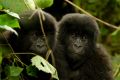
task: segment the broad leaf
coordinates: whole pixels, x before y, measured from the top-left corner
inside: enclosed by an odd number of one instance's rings
[[[4,10],[7,14],[16,18],[20,19],[19,15],[17,13],[11,12],[8,10]]]
[[[0,15],[0,26],[2,26],[6,25],[11,27],[14,28],[19,28],[20,27],[19,24],[18,20],[15,18],[7,14],[2,14],[4,15]],[[3,28],[4,27],[2,27],[2,28]]]
[[[29,76],[38,77],[36,76],[37,74],[38,69],[34,66],[31,65],[26,67],[27,73]]]
[[[13,12],[19,13],[23,13],[25,11],[29,10],[29,9],[25,3],[24,1],[26,0],[0,0],[0,4],[4,7],[2,8],[8,9]]]
[[[112,34],[111,32],[111,35],[114,36],[118,34],[119,31],[120,33],[120,29],[115,30]]]
[[[37,55],[38,56],[36,56],[31,59],[32,63],[32,65],[36,67],[40,70],[44,71],[44,72],[49,73],[53,76],[52,77],[59,80],[58,77],[56,69],[50,64],[47,62],[49,61],[47,61],[43,58],[42,57]]]
[[[0,6],[0,10],[3,8],[1,4]]]
[[[8,30],[12,32],[18,36],[18,34],[15,30],[10,27],[6,25],[2,25],[4,26],[0,25],[0,29],[1,27],[0,31],[2,29]]]
[[[20,76],[21,71],[22,73],[23,68],[18,67],[14,66],[10,66],[10,76]]]
[[[35,6],[36,8],[34,1],[32,0],[24,0],[26,4],[30,9],[35,10]]]
[[[45,8],[49,7],[53,4],[53,0],[34,0],[37,6],[39,6],[41,8]]]

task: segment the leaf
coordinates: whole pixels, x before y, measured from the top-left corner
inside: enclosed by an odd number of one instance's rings
[[[8,10],[4,10],[7,14],[16,18],[20,19],[19,15],[17,13],[11,12]]]
[[[10,76],[19,76],[23,69],[24,68],[14,66],[10,66]]]
[[[0,40],[0,44],[2,43],[6,45],[0,45],[0,51],[2,53],[2,57],[5,58],[9,58],[13,55],[10,54],[13,53],[12,49],[10,47],[6,42],[7,41],[3,42]],[[0,36],[1,36],[1,35],[0,34]],[[3,40],[4,40],[4,39],[3,38]]]
[[[4,15],[0,15],[0,25],[4,25],[11,26],[13,28],[20,28],[19,23],[17,19],[7,14],[2,14]]]
[[[3,29],[8,30],[14,33],[18,36],[18,34],[15,30],[10,27],[6,25],[2,25],[4,26],[0,25],[0,28]]]
[[[26,67],[27,73],[29,76],[38,77],[36,76],[37,74],[38,69],[31,65]]]
[[[47,61],[43,58],[42,57],[37,55],[38,56],[36,56],[31,59],[32,65],[38,68],[38,69],[44,71],[42,72],[50,73],[52,76],[54,78],[58,80],[59,80],[58,77],[56,69],[50,64],[47,62],[49,61]]]
[[[14,66],[5,66],[5,72],[7,76],[10,76],[15,77],[20,76],[20,74],[23,70],[23,68]]]
[[[53,0],[34,0],[37,6],[41,8],[45,8],[49,7],[53,4]]]
[[[15,77],[14,76],[10,76],[9,75],[8,80],[22,80],[18,78],[20,77],[19,76]]]
[[[0,6],[0,10],[4,9],[3,8],[1,4]]]
[[[24,0],[26,4],[27,5],[28,5],[30,9],[35,10],[35,4],[33,0]]]
[[[111,35],[114,36],[118,34],[119,31],[120,33],[120,29],[115,30],[112,34],[111,32]]]
[[[4,9],[8,9],[13,12],[19,13],[19,14],[24,12],[25,11],[29,10],[29,9],[24,2],[26,0],[0,0],[0,4],[2,5]]]
[[[2,49],[0,45],[0,66],[2,62]]]
[[[10,28],[10,27],[15,28],[20,28],[19,23],[17,19],[7,14],[2,14],[4,15],[0,15],[0,28],[12,31],[16,33],[15,31]]]

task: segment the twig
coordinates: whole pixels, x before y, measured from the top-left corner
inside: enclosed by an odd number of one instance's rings
[[[18,54],[23,55],[27,54],[36,55],[35,53],[12,53],[14,54]]]
[[[120,28],[116,26],[108,23],[102,20],[95,17],[80,7],[68,0],[65,0],[65,1],[73,6],[84,13],[93,18],[97,21],[98,21],[112,28],[116,29]]]
[[[52,62],[52,63],[55,67],[55,59],[52,51],[48,44],[48,40],[45,33],[43,26],[42,21],[46,20],[45,19],[44,15],[41,9],[40,10],[40,14],[38,11],[40,22],[41,28],[43,35],[45,39],[46,44],[48,49],[46,56],[46,60],[48,60],[48,59],[51,54]]]
[[[118,76],[120,72],[120,63],[115,73],[114,74],[114,78]]]
[[[44,17],[43,19],[43,13],[41,9],[40,8],[40,13],[38,9],[38,14],[41,27],[42,32],[45,39],[45,42],[49,51],[50,48],[48,44],[48,39],[47,38],[44,30],[42,21],[46,20],[45,19]]]
[[[25,65],[19,58],[16,54],[13,54],[14,52],[13,48],[12,47],[9,43],[6,37],[3,33],[0,32],[3,36],[7,43],[6,46],[7,44],[10,48],[12,52],[13,53],[10,53],[14,55],[20,63]],[[3,45],[5,45],[4,43]]]
[[[35,14],[36,13],[38,13],[39,20],[40,22],[41,30],[45,39],[45,42],[48,49],[45,59],[48,60],[48,59],[51,54],[52,62],[53,66],[55,66],[55,59],[52,51],[50,47],[49,48],[48,39],[47,38],[44,30],[42,21],[45,21],[45,17],[43,13],[42,9],[37,9],[36,11],[35,9],[35,13],[34,11],[33,14],[28,18],[31,19]]]

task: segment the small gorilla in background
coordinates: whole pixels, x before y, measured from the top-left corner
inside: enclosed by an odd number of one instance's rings
[[[58,26],[59,26],[58,35],[57,48],[54,54],[55,54],[56,60],[56,67],[58,71],[58,75],[60,79],[61,80],[113,80],[112,74],[112,70],[111,65],[109,61],[109,58],[104,49],[99,45],[99,47],[96,43],[97,39],[97,37],[99,34],[99,29],[97,23],[90,17],[86,15],[77,13],[71,13],[73,14],[69,14],[65,15],[59,23]]]
[[[13,48],[15,51],[16,52],[31,52],[36,53],[42,56],[46,56],[44,55],[46,54],[48,49],[45,41],[45,37],[43,35],[41,28],[40,21],[38,15],[38,13],[36,13],[31,17],[33,18],[29,19],[30,17],[33,13],[33,11],[28,11],[28,12],[21,14],[20,15],[21,19],[19,21],[21,29],[18,32],[19,35],[17,39],[17,44],[13,42],[10,42],[13,47]],[[45,21],[41,22],[43,23],[43,27],[47,38],[48,40],[48,44],[51,49],[54,49],[55,44],[56,40],[55,42],[56,30],[56,20],[49,14],[45,12],[43,13],[45,17]],[[16,48],[16,46],[18,47],[20,48]],[[13,39],[12,36],[11,39]],[[13,45],[16,44],[15,46]]]
[[[39,16],[37,12],[33,15],[31,19],[29,19],[30,17],[34,12],[35,11],[28,11],[21,14],[20,13],[20,17],[21,19],[19,20],[20,26],[22,28],[18,29],[17,28],[18,35],[19,33],[18,37],[10,32],[7,35],[3,34],[6,36],[10,35],[9,36],[8,38],[7,36],[8,41],[13,49],[15,53],[25,53],[22,55],[20,54],[19,56],[22,61],[27,64],[31,63],[30,62],[31,57],[35,55],[28,54],[30,55],[27,55],[27,53],[34,53],[39,55],[45,57],[46,54],[48,50],[48,48],[45,41],[45,37],[44,37],[42,32],[40,23]],[[54,17],[48,13],[44,12],[43,13],[45,18],[46,19],[42,21],[43,26],[48,42],[49,47],[54,51],[53,49],[54,49],[56,42],[56,21]],[[47,78],[46,76],[47,74],[39,72],[41,73],[37,76],[40,78],[33,78],[33,79],[29,77],[24,76],[27,77],[24,79],[33,80],[40,80],[38,79],[45,80],[50,80],[50,76],[49,74]]]

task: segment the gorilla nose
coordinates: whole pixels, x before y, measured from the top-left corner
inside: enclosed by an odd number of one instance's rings
[[[75,44],[76,47],[81,47],[81,46],[82,43],[80,39],[76,39]]]
[[[38,47],[43,47],[45,45],[42,43],[40,44],[35,45]]]

